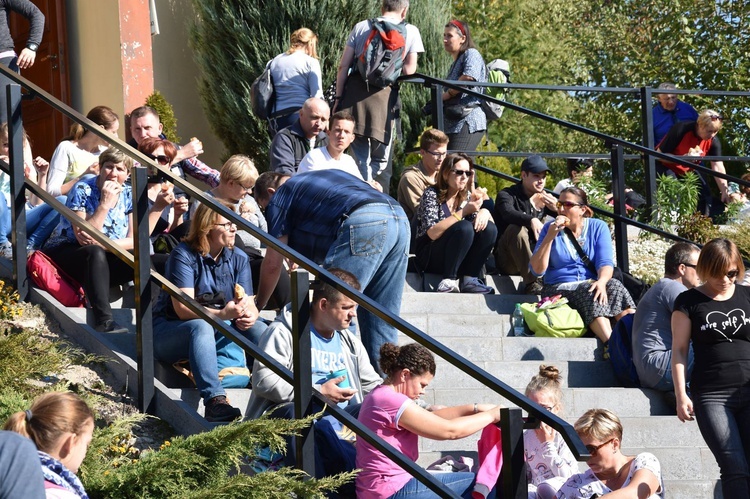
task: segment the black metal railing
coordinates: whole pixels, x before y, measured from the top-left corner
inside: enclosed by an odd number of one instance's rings
[[[84,230],[110,251],[133,268],[136,285],[136,340],[138,375],[138,406],[144,412],[154,412],[154,368],[150,283],[154,282],[240,346],[250,355],[295,387],[295,418],[310,414],[314,398],[324,405],[327,401],[313,386],[310,365],[309,330],[309,276],[303,271],[294,271],[292,308],[295,344],[295,365],[292,373],[269,357],[255,345],[206,313],[203,307],[150,267],[147,217],[146,168],[135,165],[131,174],[133,187],[135,248],[133,254],[120,248],[86,221],[79,217],[32,181],[24,178],[22,150],[21,88],[98,136],[112,146],[124,152],[141,164],[158,170],[189,195],[212,208],[319,279],[329,284],[413,340],[423,345],[496,393],[528,412],[531,421],[544,422],[559,431],[579,460],[588,456],[588,452],[570,424],[544,409],[511,387],[389,311],[383,310],[376,302],[350,287],[316,264],[248,222],[167,169],[162,167],[29,81],[0,65],[0,72],[16,83],[8,86],[10,155],[10,166],[0,162],[0,168],[11,175],[13,238],[13,278],[23,300],[28,298],[28,285],[25,263],[26,234],[25,229],[25,191],[30,191],[71,221],[77,227]],[[503,433],[503,453],[506,457],[501,476],[503,497],[526,497],[526,486],[524,474],[521,409],[503,409],[500,425]],[[428,473],[336,406],[327,406],[327,411],[381,451],[441,497],[452,498],[457,497]],[[312,432],[302,438],[298,439],[300,467],[312,475],[315,471]]]

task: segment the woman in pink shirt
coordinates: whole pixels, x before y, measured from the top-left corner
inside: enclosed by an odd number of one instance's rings
[[[436,367],[432,353],[424,347],[415,343],[402,346],[386,343],[380,349],[380,368],[387,376],[385,381],[366,396],[360,409],[359,420],[376,434],[410,459],[416,461],[418,457],[418,436],[438,440],[450,440],[466,437],[500,420],[500,407],[488,404],[470,404],[427,411],[415,403],[434,377]],[[367,442],[361,439],[357,444],[356,467],[362,470],[357,476],[356,483],[357,497],[361,499],[378,499],[407,497],[411,498],[434,497],[435,493]],[[475,477],[473,473],[468,472],[437,473],[434,477],[457,494],[470,498]]]

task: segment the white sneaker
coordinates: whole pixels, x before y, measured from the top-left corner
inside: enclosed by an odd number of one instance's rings
[[[0,258],[12,259],[12,246],[10,242],[9,241],[3,244],[0,244]]]
[[[458,279],[444,279],[438,284],[437,292],[446,293],[458,293],[460,292],[458,283]]]
[[[482,280],[476,277],[469,277],[464,279],[463,284],[460,292],[466,293],[489,294],[494,294],[494,289],[490,286],[486,285]]]

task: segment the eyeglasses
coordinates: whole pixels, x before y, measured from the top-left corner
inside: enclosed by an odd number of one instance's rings
[[[463,176],[470,177],[474,174],[472,170],[462,170],[452,169],[451,172],[455,174],[458,177]]]
[[[687,267],[694,268],[694,269],[698,267],[696,266],[698,265],[686,262],[682,262],[682,265],[685,265]]]
[[[559,209],[560,209],[564,207],[568,209],[579,206],[584,206],[583,203],[578,203],[567,201],[558,201],[555,206]]]
[[[610,443],[614,441],[615,437],[597,446],[591,445],[587,445],[585,446],[587,450],[591,456],[592,457],[596,456],[599,450]]]
[[[227,231],[231,230],[232,226],[236,228],[236,224],[232,222],[224,222],[226,223],[219,224],[215,224],[216,227],[221,227],[226,231]]]
[[[540,406],[550,412],[554,412],[553,411],[557,405],[558,404],[551,405],[553,406],[549,406],[541,405],[540,403]]]
[[[244,190],[249,192],[253,190],[254,185],[251,185],[247,186],[240,183],[238,183]]]
[[[171,158],[165,155],[160,155],[156,156],[151,154],[146,154],[146,156],[162,165],[167,165],[171,162]]]
[[[428,153],[435,158],[439,158],[444,157],[447,155],[447,151],[437,151],[423,150],[423,151]]]
[[[723,121],[723,119],[724,119],[722,115],[717,115],[713,114],[715,115],[710,115],[709,118],[713,121]]]
[[[734,279],[738,277],[740,273],[740,271],[735,269],[736,270],[732,270],[726,273],[726,277],[730,279]]]

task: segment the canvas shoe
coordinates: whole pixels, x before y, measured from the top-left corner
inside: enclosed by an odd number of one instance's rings
[[[0,258],[12,259],[12,246],[10,242],[6,241],[5,243],[1,244],[0,245]]]
[[[458,293],[460,292],[458,283],[458,279],[442,279],[438,286],[437,291],[443,293]]]
[[[469,278],[464,278],[461,290],[461,292],[465,293],[488,294],[494,294],[494,289],[490,286],[486,285],[480,278],[474,277],[467,277]]]

